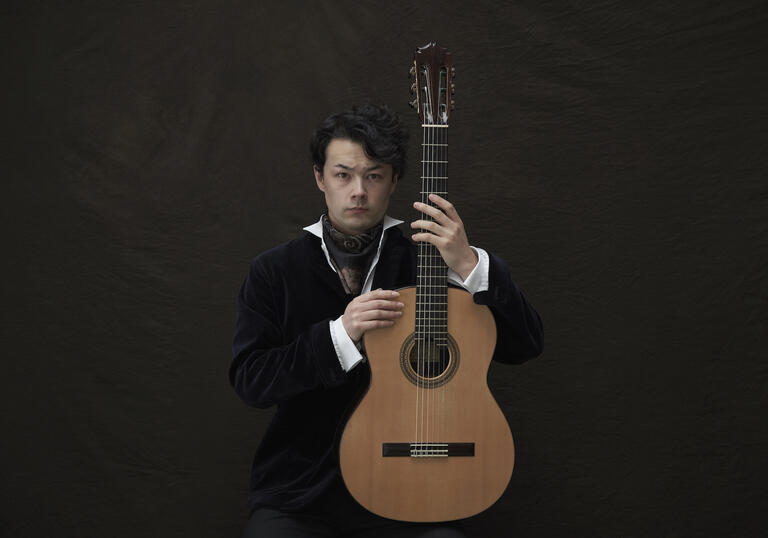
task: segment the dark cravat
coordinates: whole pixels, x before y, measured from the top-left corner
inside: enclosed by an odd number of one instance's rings
[[[361,234],[348,235],[334,229],[326,213],[322,217],[323,237],[331,259],[336,269],[346,294],[359,295],[362,288],[364,279],[377,250],[383,227],[382,223]]]

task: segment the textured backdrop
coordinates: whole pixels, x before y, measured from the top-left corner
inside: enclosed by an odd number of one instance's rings
[[[164,2],[18,2],[2,7],[2,351],[0,425],[0,536],[177,537],[237,536],[243,523],[250,459],[271,412],[249,409],[236,398],[226,379],[237,291],[254,254],[296,235],[323,207],[314,185],[306,146],[310,132],[325,115],[359,102],[390,103],[418,134],[417,120],[407,106],[408,69],[414,48],[433,40],[452,50],[457,72],[457,103],[451,126],[451,197],[463,216],[472,243],[500,253],[545,322],[544,356],[519,367],[492,366],[491,384],[517,438],[517,468],[502,500],[466,524],[476,536],[749,536],[766,527],[766,359],[768,324],[768,132],[768,7],[761,1],[552,2],[282,2],[200,0]],[[415,158],[395,197],[391,214],[411,220],[418,165]]]

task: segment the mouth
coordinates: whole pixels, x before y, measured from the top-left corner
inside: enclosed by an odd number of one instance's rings
[[[347,211],[354,213],[363,213],[368,211],[368,208],[362,207],[355,207],[347,209]]]

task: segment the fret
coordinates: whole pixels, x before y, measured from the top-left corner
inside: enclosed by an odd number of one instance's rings
[[[447,176],[421,176],[421,179],[447,179]]]
[[[422,124],[422,127],[427,128],[448,128],[448,125],[446,124]]]
[[[445,191],[441,191],[431,190],[429,191],[420,191],[420,194],[447,194],[447,192]]]
[[[436,163],[447,164],[448,161],[446,160],[422,160],[422,163]]]
[[[435,146],[446,147],[449,145],[446,143],[422,143],[422,146]]]

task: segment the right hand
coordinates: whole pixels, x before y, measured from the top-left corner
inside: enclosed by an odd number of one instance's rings
[[[355,343],[359,342],[365,332],[373,329],[393,326],[395,320],[401,316],[404,304],[398,301],[399,293],[392,290],[377,289],[361,295],[352,300],[348,305],[342,317],[342,323],[347,333]]]

